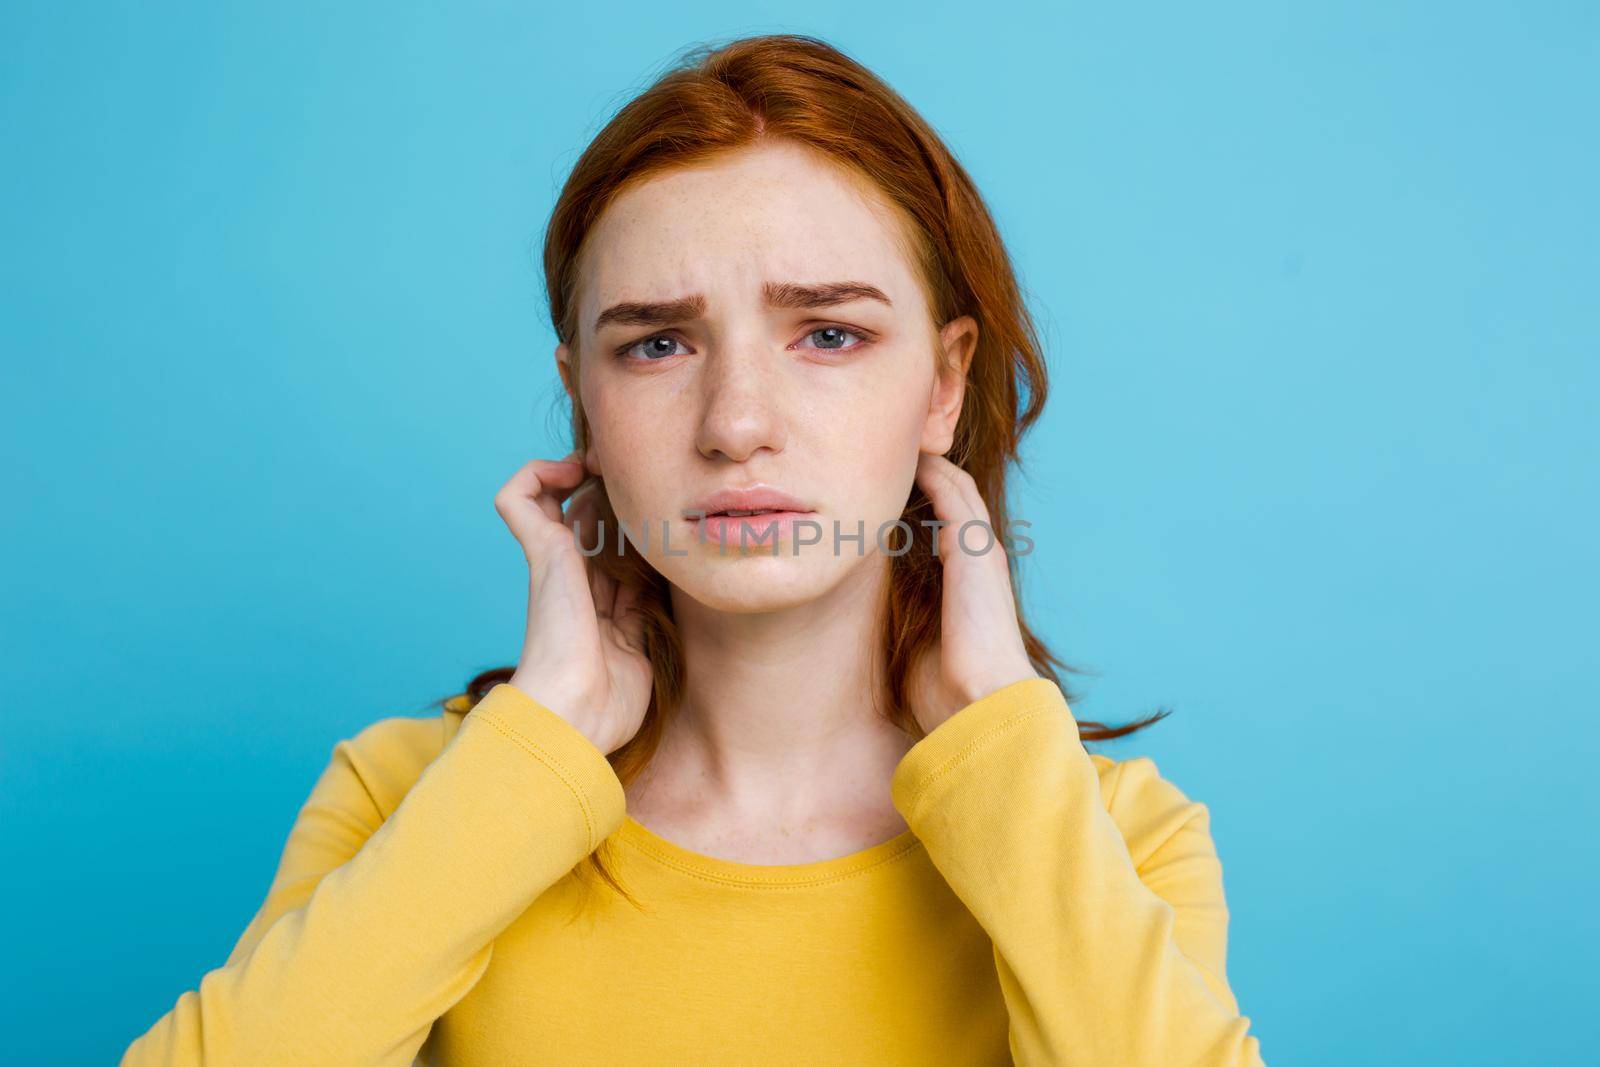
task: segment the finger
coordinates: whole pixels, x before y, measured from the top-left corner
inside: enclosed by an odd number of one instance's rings
[[[970,473],[945,457],[925,452],[919,454],[918,480],[938,510],[941,503],[953,513],[960,512],[962,521],[973,518],[989,523],[989,513],[983,497]]]
[[[951,553],[946,546],[962,535],[962,528],[974,518],[988,524],[988,512],[969,475],[944,457],[920,453],[916,479],[933,506],[936,518],[948,524],[939,532],[938,553],[943,559]]]
[[[545,515],[556,522],[562,521],[562,504],[581,487],[586,477],[581,461],[574,454],[560,460],[551,461],[534,460],[517,473],[532,475],[525,495],[531,498]]]
[[[601,526],[598,486],[599,478],[589,477],[568,498],[562,521],[570,529],[583,557],[589,588],[596,610],[602,617],[610,601],[609,579],[598,558],[606,552],[603,540],[605,533]]]
[[[567,498],[562,521],[572,528],[580,544],[587,552],[599,547],[601,509],[600,502],[600,488],[602,483],[598,477],[589,476]]]
[[[938,517],[951,523],[946,529],[948,540],[940,539],[939,556],[948,563],[953,555],[974,555],[986,557],[989,566],[1008,574],[1011,563],[1009,551],[1001,531],[995,528],[988,507],[970,474],[944,457],[937,457],[925,453],[923,462],[919,467],[919,481],[924,483]],[[967,523],[975,520],[982,524],[982,531],[966,532]]]
[[[561,522],[561,502],[576,489],[584,478],[581,462],[570,458],[562,460],[531,460],[518,469],[496,493],[495,506],[519,540],[526,541],[544,521]]]

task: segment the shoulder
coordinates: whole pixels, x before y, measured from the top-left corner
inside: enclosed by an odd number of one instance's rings
[[[1153,758],[1142,756],[1119,760],[1092,752],[1090,756],[1099,776],[1102,802],[1121,832],[1135,865],[1142,867],[1167,843],[1186,833],[1209,834],[1209,811],[1205,804],[1191,799],[1184,791],[1164,776]]]

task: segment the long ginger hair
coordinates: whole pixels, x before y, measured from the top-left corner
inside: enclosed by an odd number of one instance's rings
[[[1010,531],[1006,479],[1009,464],[1019,464],[1019,440],[1043,412],[1048,377],[1039,339],[999,232],[970,176],[926,121],[880,78],[830,44],[805,35],[768,35],[694,46],[609,121],[580,156],[559,195],[546,231],[543,258],[551,322],[558,337],[571,348],[573,369],[581,375],[576,313],[582,243],[601,213],[623,187],[669,169],[692,166],[771,138],[787,138],[811,147],[870,184],[895,207],[938,325],[966,313],[976,318],[980,335],[970,363],[966,396],[948,457],[974,477],[997,533]],[[923,737],[907,702],[913,666],[939,640],[942,568],[923,520],[935,516],[927,496],[915,486],[902,519],[911,532],[894,543],[881,613],[884,664],[882,713],[914,738]],[[647,651],[654,674],[654,692],[638,735],[607,757],[624,785],[648,764],[681,697],[685,665],[665,579],[639,555],[609,544],[592,562],[641,588]],[[1018,556],[1008,553],[1021,633],[1033,668],[1059,685],[1070,703],[1078,697],[1063,684],[1061,672],[1090,674],[1055,657],[1023,618]],[[457,711],[469,710],[516,668],[507,666],[481,672],[446,705]],[[1103,740],[1128,735],[1170,714],[1163,711],[1120,727],[1079,720],[1080,740]],[[596,875],[632,901],[602,856],[609,841],[580,864],[579,876]],[[588,448],[589,426],[579,403],[571,413],[574,449]],[[603,492],[599,503],[606,530],[619,528]]]

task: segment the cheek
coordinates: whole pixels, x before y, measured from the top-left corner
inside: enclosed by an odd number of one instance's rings
[[[655,537],[662,517],[676,516],[683,502],[675,499],[676,489],[683,481],[679,467],[683,444],[677,437],[681,430],[670,409],[662,411],[657,400],[644,390],[607,389],[598,385],[585,396],[585,410],[589,424],[591,448],[599,464],[609,500],[619,519],[634,525],[649,522]]]
[[[909,461],[913,466],[928,414],[928,401],[931,385],[916,372],[921,369],[917,361],[904,361],[900,371],[876,390],[864,413],[865,431],[882,450],[874,459],[899,466]]]
[[[926,411],[917,388],[900,383],[862,396],[863,403],[851,403],[849,413],[836,412],[834,418],[817,420],[816,431],[828,436],[815,444],[821,459],[818,469],[839,472],[831,477],[851,521],[860,516],[875,524],[900,517],[914,483]]]
[[[908,409],[902,396],[894,403],[884,403],[857,420],[848,447],[849,454],[857,458],[855,465],[882,472],[898,472],[914,465],[922,429],[923,413]]]
[[[604,369],[597,369],[584,383],[583,396],[584,411],[588,422],[591,446],[602,460],[604,475],[609,478],[622,473],[622,469],[633,464],[641,445],[639,427],[650,427],[655,425],[650,411],[642,409],[637,394],[608,381],[609,374]]]
[[[901,342],[878,353],[860,367],[805,371],[794,384],[793,394],[806,400],[798,412],[805,423],[828,428],[836,438],[863,445],[877,445],[893,454],[908,448],[915,452],[925,424],[931,387],[931,356]]]

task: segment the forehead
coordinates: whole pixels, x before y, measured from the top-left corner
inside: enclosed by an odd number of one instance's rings
[[[606,208],[584,243],[579,299],[580,327],[587,330],[601,307],[622,300],[661,300],[696,292],[705,294],[714,311],[720,300],[759,300],[762,282],[866,281],[881,287],[899,308],[921,307],[922,292],[909,257],[906,234],[895,208],[867,183],[801,144],[776,142],[723,155],[707,163],[657,174],[624,189]]]

